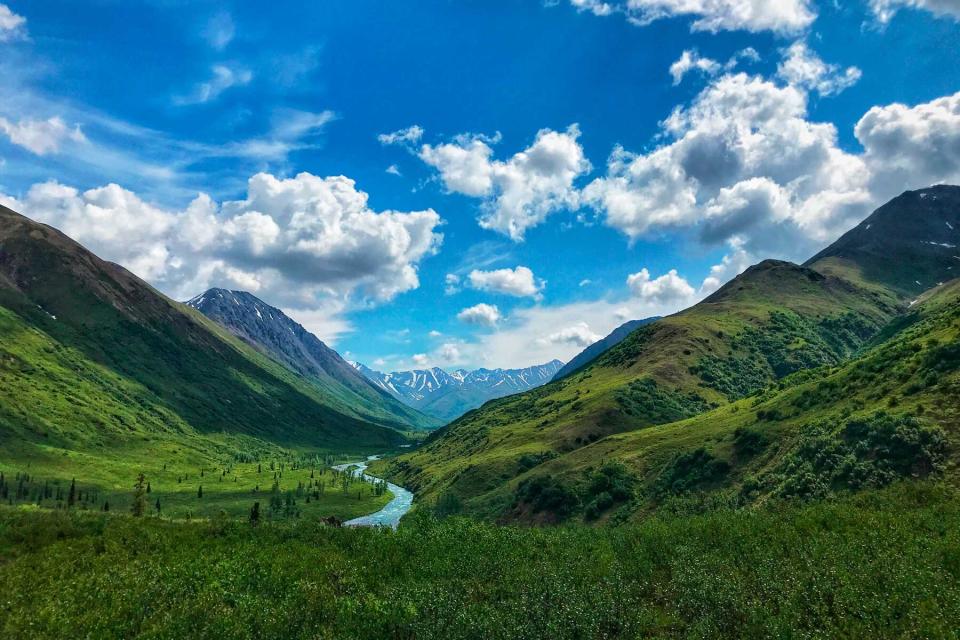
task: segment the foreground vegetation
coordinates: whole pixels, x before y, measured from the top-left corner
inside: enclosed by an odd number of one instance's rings
[[[841,500],[802,505],[781,503],[754,510],[720,510],[690,517],[662,512],[636,524],[600,529],[572,526],[537,529],[496,526],[460,518],[440,520],[419,516],[395,530],[332,529],[314,522],[249,524],[223,521],[183,523],[115,515],[0,507],[0,638],[150,637],[273,638],[574,638],[597,637],[728,638],[754,637],[953,638],[960,614],[960,492],[944,485],[907,483]]]

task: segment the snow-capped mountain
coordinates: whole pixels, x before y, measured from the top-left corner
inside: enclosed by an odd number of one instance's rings
[[[482,368],[471,371],[460,369],[449,372],[436,367],[429,369],[383,373],[372,369],[360,363],[350,363],[377,386],[412,407],[444,421],[450,421],[490,400],[525,391],[542,385],[550,381],[563,365],[558,359],[544,364],[521,369],[490,369]]]
[[[434,420],[396,401],[394,394],[383,393],[380,387],[351,367],[338,353],[281,311],[247,292],[214,288],[184,303],[197,310],[239,338],[283,364],[296,373],[310,379],[347,405],[352,412],[358,413],[370,421],[400,428],[431,428],[437,426]]]

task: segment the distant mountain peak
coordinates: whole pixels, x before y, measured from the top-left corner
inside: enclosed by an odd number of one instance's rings
[[[555,359],[547,363],[519,369],[497,369],[478,368],[470,371],[461,368],[450,372],[438,367],[385,373],[374,370],[360,363],[351,364],[375,385],[410,406],[444,421],[452,420],[469,410],[480,406],[486,401],[529,390],[549,382],[563,365],[562,361]]]

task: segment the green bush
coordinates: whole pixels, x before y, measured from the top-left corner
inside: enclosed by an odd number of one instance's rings
[[[692,451],[676,455],[659,475],[655,483],[655,491],[662,495],[679,494],[703,488],[709,485],[717,483],[724,479],[730,470],[729,463],[715,457],[712,453],[702,447]]]
[[[547,512],[555,516],[560,520],[566,519],[580,507],[580,501],[576,491],[570,485],[558,478],[548,475],[528,479],[521,482],[517,490],[514,505],[528,505],[534,513]]]
[[[911,416],[894,416],[881,411],[865,418],[848,419],[839,424],[828,421],[809,425],[795,447],[772,477],[771,481],[778,486],[776,493],[788,498],[822,498],[836,491],[883,487],[900,478],[925,477],[941,472],[945,464],[948,444],[945,433],[937,426],[926,424]]]

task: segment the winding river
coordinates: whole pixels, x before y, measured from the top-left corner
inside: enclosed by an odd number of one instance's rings
[[[412,506],[413,500],[413,494],[409,491],[388,481],[387,486],[394,497],[386,506],[377,512],[353,519],[345,522],[344,526],[382,526],[396,529],[402,516],[406,514]],[[368,457],[366,461],[346,463],[332,467],[341,471],[353,468],[353,474],[364,478],[370,481],[380,481],[380,479],[365,473],[369,463],[381,457],[376,455]]]

